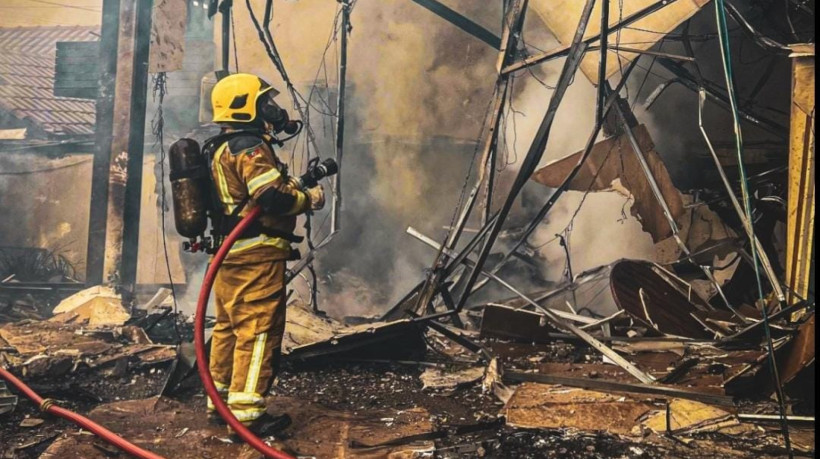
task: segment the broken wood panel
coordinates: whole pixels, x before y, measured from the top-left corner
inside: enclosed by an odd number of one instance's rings
[[[75,334],[76,327],[44,321],[35,324],[25,323],[8,324],[0,328],[0,336],[22,356],[29,356],[54,351],[76,349],[82,355],[98,355],[112,349],[115,345],[87,336]]]
[[[355,357],[361,359],[413,359],[423,355],[426,350],[426,344],[422,335],[422,326],[409,320],[405,320],[391,323],[371,324],[365,326],[353,327],[338,335],[326,340],[311,344],[294,348],[284,357],[291,361],[304,361],[314,359],[335,358],[355,350]]]
[[[651,327],[668,334],[698,339],[706,339],[712,337],[691,314],[699,310],[688,299],[658,274],[649,263],[632,261],[622,261],[613,266],[611,281],[612,290],[618,305],[632,316]]]
[[[607,191],[612,190],[625,191],[635,199],[631,209],[632,214],[638,217],[644,230],[652,235],[654,242],[659,242],[672,236],[672,230],[656,198],[626,135],[620,135],[600,142],[595,145],[582,169],[569,185],[570,189],[576,191]],[[685,210],[682,196],[673,183],[669,172],[657,152],[648,131],[642,124],[634,132],[655,178],[676,222],[680,222],[685,214]],[[543,167],[534,173],[531,179],[545,186],[554,188],[560,185],[577,163],[583,152],[578,152]]]
[[[555,328],[543,321],[543,315],[531,312],[498,305],[489,305],[484,308],[481,324],[481,337],[490,337],[519,340],[527,342],[544,343],[551,341],[550,334],[558,332]]]
[[[600,381],[606,381],[630,383],[637,382],[636,378],[617,366],[602,364],[572,363],[554,363],[550,362],[541,364],[537,366],[538,373],[554,376],[558,376],[574,378],[585,378],[594,379]]]
[[[816,96],[815,53],[815,44],[793,46],[793,65],[790,144],[787,238],[787,258],[786,281],[791,290],[801,297],[806,298],[814,294],[814,256],[815,182],[815,100]],[[798,301],[794,294],[791,302]]]
[[[558,385],[611,392],[642,394],[648,394],[668,398],[679,398],[698,401],[719,406],[734,406],[734,398],[729,396],[717,393],[712,388],[700,388],[696,391],[675,386],[656,384],[627,383],[583,378],[578,378],[507,371],[503,376],[504,381],[511,383],[533,382]]]
[[[676,0],[658,11],[636,22],[618,33],[618,41],[626,46],[640,50],[648,50],[668,33],[690,18],[706,4],[709,0]],[[561,44],[566,45],[570,43],[575,33],[575,26],[584,3],[574,0],[537,0],[532,2],[531,7],[547,26]],[[654,4],[657,0],[632,0],[627,2],[610,2],[610,26],[616,26],[621,20]],[[628,65],[639,54],[622,52],[615,54],[611,52],[607,63],[606,76],[610,77]],[[599,55],[590,53],[582,62],[581,69],[587,78],[594,84],[598,85]],[[593,11],[591,22],[586,31],[585,38],[597,36],[601,34],[601,1]],[[609,41],[613,46],[617,45],[615,33],[611,33]]]
[[[554,429],[573,428],[586,431],[604,431],[615,434],[629,434],[640,418],[652,409],[652,405],[642,402],[625,399],[621,396],[579,389],[568,389],[561,387],[543,384],[525,383],[518,387],[513,395],[502,411],[509,425],[516,428],[545,428]]]
[[[786,357],[779,360],[779,364],[781,379],[783,384],[788,384],[804,370],[815,361],[815,315],[813,312],[811,316],[804,324],[800,326],[797,336],[791,342],[788,347],[788,352]]]

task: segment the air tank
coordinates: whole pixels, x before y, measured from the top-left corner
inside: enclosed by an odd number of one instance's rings
[[[203,235],[207,228],[208,222],[208,212],[211,200],[209,171],[208,162],[198,143],[191,139],[183,138],[174,143],[169,150],[170,173],[174,210],[175,225],[178,233],[184,237],[192,239]]]

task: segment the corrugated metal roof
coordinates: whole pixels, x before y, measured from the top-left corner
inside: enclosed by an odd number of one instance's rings
[[[53,95],[55,67],[56,43],[63,41],[98,41],[98,27],[68,26],[50,26],[48,27],[28,27],[0,28],[0,110],[8,112],[18,119],[27,119],[50,135],[90,135],[94,133],[95,102],[91,100],[61,97],[57,97]]]
[[[30,55],[45,57],[53,57],[56,53],[56,42],[61,41],[97,41],[99,37],[99,27],[77,26],[45,26],[43,27],[24,27],[0,28],[0,49],[7,51],[11,50],[23,52]]]

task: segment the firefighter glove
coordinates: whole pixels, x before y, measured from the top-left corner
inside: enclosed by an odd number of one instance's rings
[[[325,203],[325,198],[324,191],[323,187],[320,185],[309,189],[305,192],[309,198],[311,203],[311,209],[315,211],[320,210],[324,207]]]

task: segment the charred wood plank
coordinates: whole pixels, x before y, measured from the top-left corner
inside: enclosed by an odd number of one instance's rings
[[[732,407],[734,403],[734,398],[730,396],[693,391],[676,387],[653,384],[626,383],[582,378],[577,378],[539,374],[507,371],[503,375],[504,380],[511,383],[532,382],[546,384],[560,385],[598,391],[611,392],[622,392],[655,395],[668,398],[679,398],[697,401],[712,405]]]

